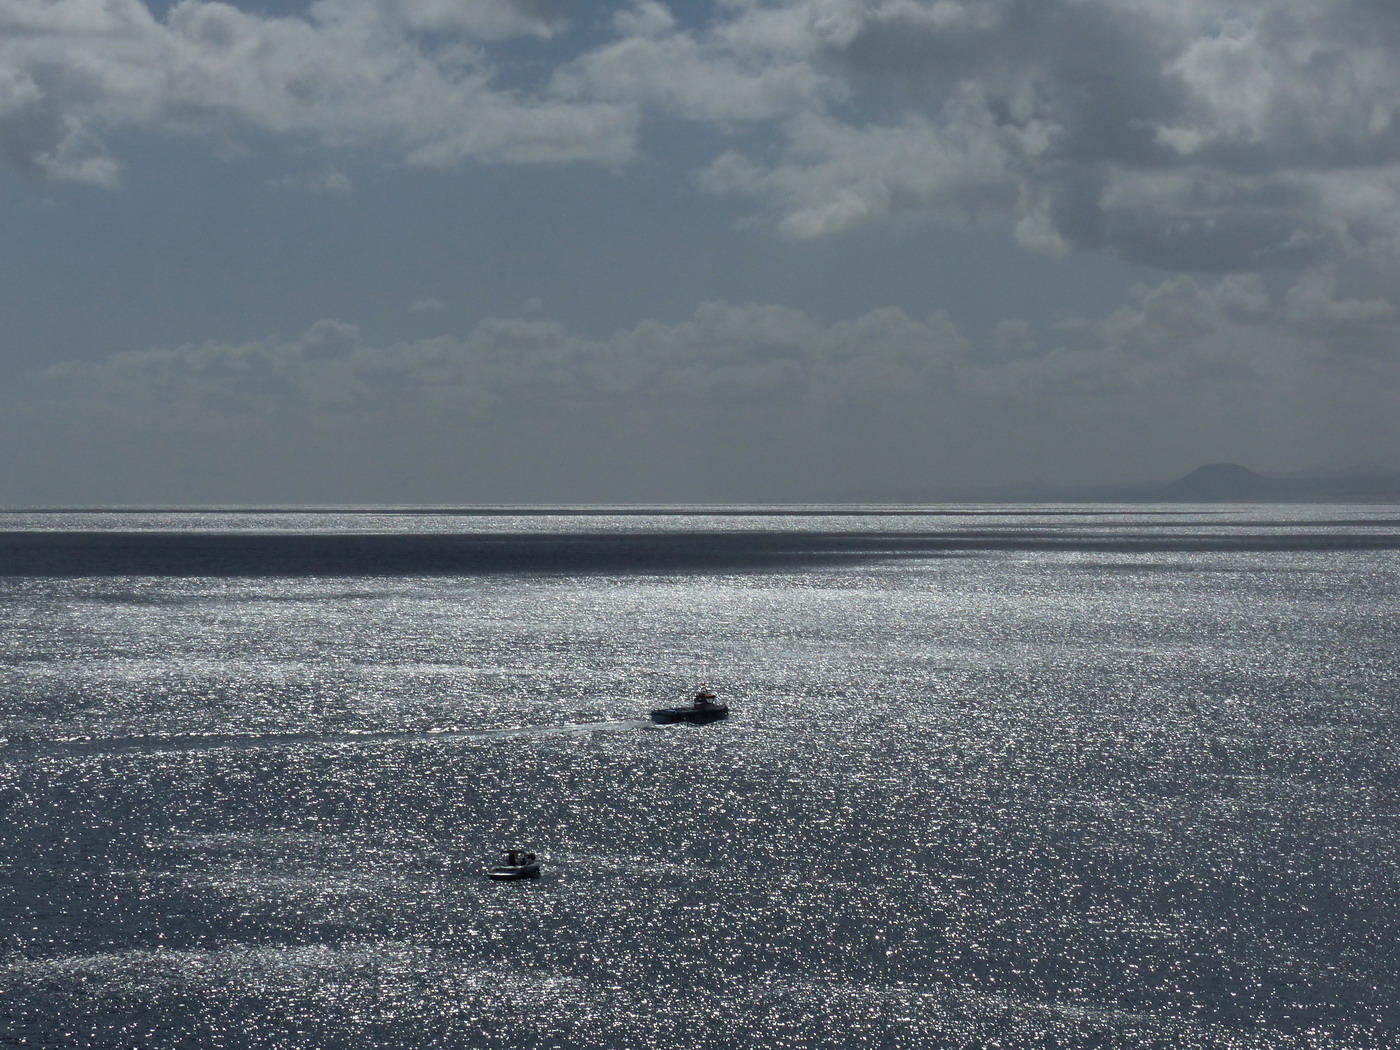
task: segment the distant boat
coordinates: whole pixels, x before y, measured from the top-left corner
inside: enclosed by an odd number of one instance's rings
[[[488,874],[491,879],[501,881],[536,878],[540,877],[541,863],[534,853],[518,849],[510,849],[502,852],[498,865],[491,868]]]
[[[683,722],[694,724],[701,724],[726,719],[729,712],[727,704],[719,701],[716,693],[707,686],[703,686],[696,694],[690,705],[651,710],[650,717],[653,722],[664,724]]]

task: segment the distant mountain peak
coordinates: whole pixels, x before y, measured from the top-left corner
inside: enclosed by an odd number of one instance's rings
[[[1235,462],[1206,463],[1171,482],[1086,486],[1015,493],[1014,500],[1020,501],[1218,503],[1278,502],[1385,503],[1400,504],[1400,471],[1371,467],[1317,475],[1290,475],[1264,474]],[[985,492],[967,498],[986,499]]]
[[[1242,501],[1259,500],[1282,501],[1331,501],[1374,500],[1395,501],[1400,494],[1400,475],[1379,473],[1366,476],[1290,477],[1262,474],[1237,463],[1219,462],[1202,465],[1174,481],[1151,490],[1157,497],[1175,501]]]
[[[1281,483],[1280,479],[1261,474],[1240,464],[1228,462],[1203,464],[1179,479],[1162,486],[1162,493],[1173,499],[1207,500],[1264,498],[1271,496]]]

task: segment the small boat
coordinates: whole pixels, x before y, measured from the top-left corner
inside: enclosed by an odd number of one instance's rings
[[[726,719],[729,712],[727,704],[719,701],[715,692],[705,685],[697,692],[690,705],[651,710],[650,717],[653,722],[664,724],[683,722],[694,724],[701,724]]]
[[[502,852],[499,863],[490,869],[488,874],[491,879],[500,881],[536,878],[540,876],[541,863],[534,853],[518,849],[510,849]]]

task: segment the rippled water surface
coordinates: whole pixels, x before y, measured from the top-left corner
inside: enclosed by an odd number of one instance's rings
[[[39,1047],[1091,1047],[1360,1048],[1400,1044],[1400,507],[1077,508],[728,515],[682,513],[0,514],[0,1045]],[[647,710],[680,701],[705,680],[733,705],[729,722],[654,727]],[[538,883],[492,883],[483,874],[499,847],[517,843],[546,858]],[[209,538],[169,560],[148,545],[193,532]]]

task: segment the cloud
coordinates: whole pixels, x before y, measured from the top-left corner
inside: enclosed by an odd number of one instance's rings
[[[1381,299],[1362,300],[1351,298],[1339,300],[1335,296],[1337,283],[1335,275],[1314,272],[1301,275],[1288,291],[1286,301],[1291,316],[1297,320],[1316,320],[1349,324],[1379,323],[1389,325],[1396,317],[1396,309],[1388,301]]]
[[[743,3],[715,39],[779,38],[825,79],[780,119],[783,147],[777,152],[734,150],[714,162],[701,180],[707,190],[762,200],[779,230],[795,237],[825,236],[859,224],[897,220],[1001,220],[1015,227],[1023,244],[1038,249],[1110,250],[1138,263],[1193,272],[1302,267],[1377,250],[1395,253],[1397,205],[1394,167],[1400,160],[1400,65],[1394,17],[1358,0],[1319,0],[1305,5],[1259,0],[1232,5],[1226,18],[1209,5],[1147,0],[874,0],[806,0],[781,5],[787,35],[757,32],[758,21],[778,18],[770,9]]]
[[[571,5],[563,0],[399,0],[393,6],[386,5],[380,9],[384,14],[402,19],[406,25],[419,32],[458,32],[481,40],[498,40],[521,36],[551,37],[567,25],[567,16]]]
[[[350,193],[352,186],[351,180],[342,172],[333,166],[328,165],[317,171],[304,171],[268,180],[266,184],[276,188],[316,195],[334,194],[343,195]]]
[[[1170,477],[1208,460],[1238,459],[1265,469],[1302,468],[1400,455],[1400,365],[1391,351],[1400,331],[1394,312],[1377,301],[1339,297],[1334,285],[1309,279],[1271,296],[1263,280],[1243,275],[1205,283],[1184,275],[1139,290],[1118,310],[1046,331],[1009,319],[982,344],[941,313],[920,319],[889,307],[830,324],[781,305],[708,303],[682,322],[641,321],[606,338],[588,338],[548,319],[494,318],[461,335],[374,345],[343,321],[321,320],[296,339],[201,344],[66,363],[8,395],[0,420],[6,491],[55,502],[730,501],[931,498],[958,486]],[[1337,340],[1362,350],[1339,362],[1327,358]]]
[[[11,483],[64,499],[187,501],[399,499],[514,500],[800,498],[826,486],[827,474],[868,469],[868,443],[907,429],[927,407],[945,400],[964,341],[946,319],[914,320],[893,309],[829,327],[786,307],[715,304],[674,325],[647,320],[603,340],[585,338],[550,320],[500,319],[485,322],[465,335],[374,346],[343,322],[321,321],[297,339],[192,346],[119,354],[97,363],[72,362],[49,370],[2,414],[5,426],[30,431],[27,443],[7,444]],[[854,414],[873,425],[868,433],[850,429]]]
[[[648,130],[679,121],[705,129],[716,147],[699,177],[709,192],[754,201],[776,230],[795,238],[825,237],[871,223],[977,221],[1004,224],[1030,250],[1107,251],[1143,265],[1194,273],[1304,269],[1364,257],[1393,261],[1400,250],[1400,32],[1393,9],[1374,0],[1242,0],[1226,9],[1198,0],[733,0],[687,8],[683,20],[657,0],[632,0],[597,24],[557,0],[317,0],[298,15],[271,16],[211,0],[183,0],[158,19],[138,0],[4,0],[0,5],[0,160],[40,175],[114,186],[127,159],[107,151],[103,137],[126,127],[235,137],[249,131],[340,149],[387,148],[412,164],[591,162],[617,167],[633,160]]]
[[[426,0],[401,5],[384,0],[317,0],[302,17],[269,17],[223,3],[182,0],[160,21],[138,0],[6,0],[0,7],[0,156],[12,165],[56,178],[114,185],[120,165],[103,150],[103,134],[131,127],[200,134],[253,130],[340,147],[390,146],[411,163],[590,161],[615,164],[631,156],[636,114],[610,102],[572,101],[496,87],[482,44],[511,36],[549,36],[563,24],[556,5],[540,2],[444,4]]]
[[[1018,184],[1008,170],[1011,157],[1000,135],[969,120],[956,135],[917,116],[896,127],[859,128],[814,117],[796,119],[789,128],[789,149],[783,162],[764,168],[731,151],[720,157],[702,176],[701,185],[712,192],[738,192],[767,198],[780,210],[779,230],[797,238],[819,237],[907,210],[958,217],[986,210],[1002,214],[1015,205]]]
[[[781,36],[763,32],[758,14],[731,24],[722,20],[700,31],[681,29],[663,5],[645,1],[624,9],[613,19],[621,37],[574,60],[559,70],[553,83],[559,94],[635,106],[646,111],[729,127],[736,124],[781,119],[819,104],[825,95],[844,93],[842,87],[812,64],[811,56],[792,46]]]

